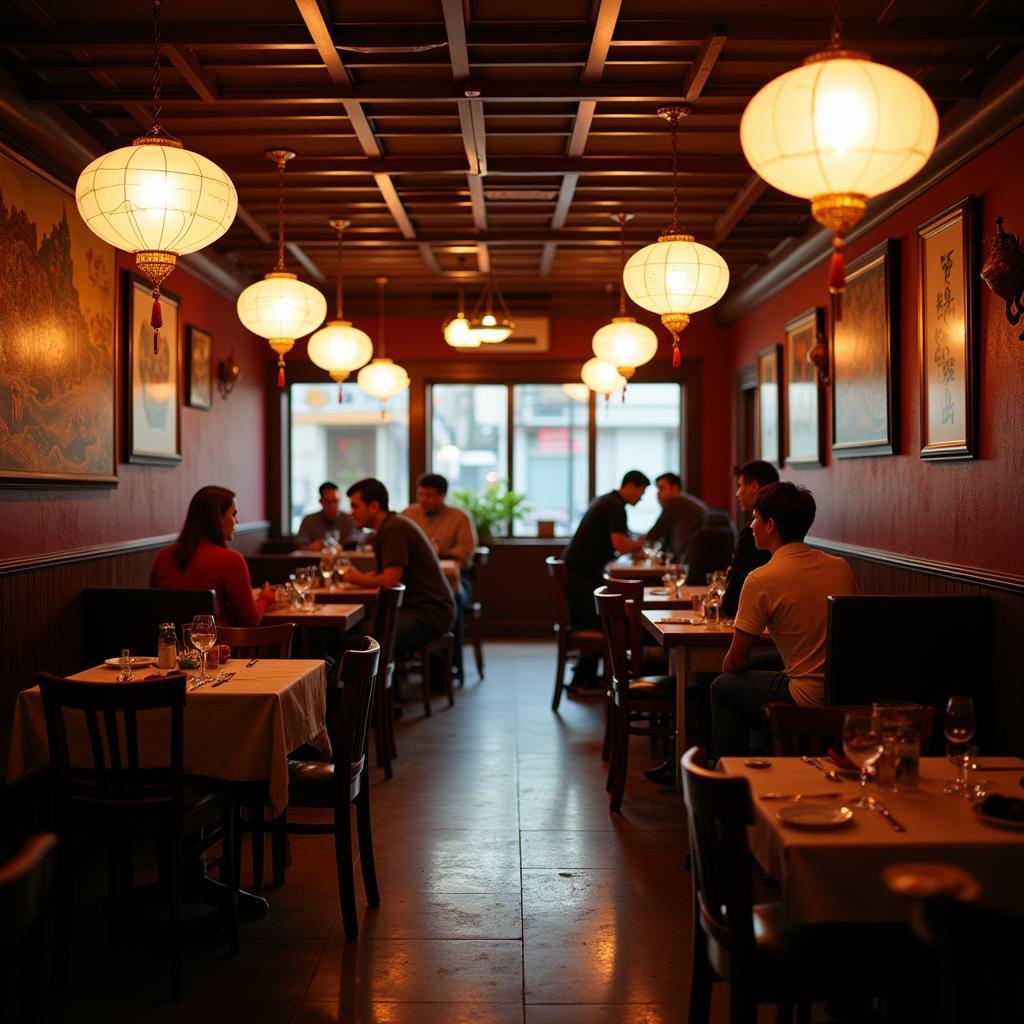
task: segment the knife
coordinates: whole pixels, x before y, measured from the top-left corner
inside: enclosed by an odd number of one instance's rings
[[[217,687],[230,680],[236,674],[233,672],[224,672],[217,680],[211,684],[211,688]]]
[[[906,832],[905,826],[892,816],[888,809],[882,805],[876,803],[876,809],[893,829],[898,832]]]
[[[248,661],[245,665],[246,668],[253,667],[260,659],[255,657]]]
[[[787,800],[796,801],[814,799],[834,799],[843,795],[839,792],[803,793],[780,793],[770,792],[760,794],[760,799],[767,800]]]
[[[842,781],[835,771],[824,767],[818,759],[803,754],[800,759],[807,764],[821,771],[830,782],[839,783]]]

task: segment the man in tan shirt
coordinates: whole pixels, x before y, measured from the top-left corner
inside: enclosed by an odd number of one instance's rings
[[[716,757],[747,754],[750,730],[760,730],[763,706],[768,703],[823,704],[828,595],[856,595],[857,585],[846,561],[814,549],[803,541],[817,511],[809,490],[787,482],[772,484],[760,489],[753,502],[751,527],[757,548],[772,553],[767,563],[749,573],[740,595],[733,640],[723,662],[724,673],[715,679],[711,688],[712,727]],[[784,671],[760,666],[754,648],[763,631],[767,630],[782,660]]]
[[[478,540],[474,524],[466,512],[446,504],[448,485],[446,478],[440,474],[428,473],[421,476],[417,482],[417,503],[406,508],[401,514],[417,523],[432,542],[440,558],[454,559],[462,570],[471,566]]]

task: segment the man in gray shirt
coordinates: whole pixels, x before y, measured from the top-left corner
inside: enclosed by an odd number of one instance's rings
[[[330,530],[336,534],[340,544],[365,542],[365,535],[358,529],[352,516],[340,510],[340,492],[338,486],[331,481],[322,483],[319,488],[321,511],[308,514],[301,522],[296,538],[296,547],[310,551],[318,551],[322,549],[325,536]]]
[[[458,562],[460,569],[466,569],[471,566],[477,543],[477,536],[473,522],[465,511],[445,504],[449,481],[443,476],[435,473],[425,473],[417,480],[417,503],[407,507],[401,514],[417,523],[427,535],[441,558],[451,558]]]
[[[698,498],[683,491],[681,477],[673,472],[666,472],[656,478],[658,500],[662,508],[661,514],[646,536],[649,540],[662,543],[664,550],[671,551],[674,562],[681,562],[691,536],[704,525],[708,506]]]

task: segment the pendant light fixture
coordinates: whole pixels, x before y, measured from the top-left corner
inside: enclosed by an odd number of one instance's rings
[[[621,376],[615,366],[594,356],[584,363],[581,370],[581,379],[588,388],[598,394],[604,395],[606,400],[615,392],[624,389],[627,383],[625,378]]]
[[[336,316],[311,336],[307,346],[308,356],[314,364],[326,370],[338,386],[338,402],[343,402],[342,383],[351,373],[364,365],[373,357],[373,343],[366,333],[354,327],[351,322],[344,318],[343,307],[343,281],[342,268],[343,232],[351,222],[343,219],[333,219],[328,222],[337,234]]]
[[[460,282],[457,312],[446,319],[442,326],[443,336],[447,344],[454,348],[478,348],[481,343],[479,339],[471,336],[469,329],[469,320],[465,313],[464,298],[464,291],[461,281],[464,272],[465,256],[460,255],[458,259],[460,272]]]
[[[100,238],[119,249],[133,253],[138,271],[152,284],[153,303],[150,324],[154,331],[154,352],[158,351],[162,313],[159,301],[162,283],[175,268],[177,257],[200,250],[222,236],[233,222],[238,206],[237,193],[228,175],[208,158],[183,148],[181,141],[167,134],[161,123],[161,61],[160,0],[153,0],[154,55],[152,80],[153,102],[153,124],[145,135],[135,138],[131,146],[109,152],[92,161],[81,173],[76,184],[76,205],[85,224]]]
[[[868,54],[842,47],[838,0],[833,0],[832,33],[828,48],[807,57],[802,65],[769,82],[751,99],[741,119],[740,139],[743,152],[754,171],[766,182],[785,193],[810,200],[813,218],[833,234],[833,255],[828,276],[834,319],[841,319],[841,296],[846,284],[842,252],[844,237],[863,217],[867,200],[901,185],[920,170],[933,152],[938,134],[938,116],[932,100],[918,83],[894,68],[874,63]]]
[[[632,214],[620,212],[612,217],[620,226],[620,273],[618,314],[596,332],[592,340],[592,347],[596,357],[615,366],[619,374],[628,382],[635,374],[635,368],[650,361],[657,353],[657,337],[653,331],[626,314],[625,290],[621,275],[625,268],[625,226],[632,218]]]
[[[385,318],[385,289],[389,279],[385,277],[378,277],[376,281],[379,291],[378,356],[360,370],[357,377],[358,384],[367,393],[381,402],[381,418],[385,416],[384,404],[391,398],[410,386],[410,378],[405,370],[384,355],[386,341]]]
[[[499,288],[494,284],[493,277],[489,274],[486,287],[469,318],[469,336],[480,343],[493,344],[505,341],[515,329],[515,322],[512,318]],[[496,292],[499,305],[499,313],[494,313],[494,298]]]
[[[673,211],[672,222],[656,242],[633,254],[625,265],[623,281],[626,292],[638,306],[660,315],[662,323],[671,333],[673,341],[673,366],[680,366],[679,334],[689,323],[691,315],[716,303],[724,294],[729,282],[729,268],[717,251],[694,241],[692,235],[683,232],[678,223],[678,122],[692,111],[690,107],[684,105],[659,108],[658,114],[671,125]]]
[[[243,325],[253,333],[268,340],[270,346],[278,356],[278,387],[285,386],[285,354],[292,349],[296,340],[317,328],[324,320],[327,310],[326,300],[319,290],[299,280],[296,275],[285,270],[284,209],[284,172],[287,162],[297,156],[293,150],[271,149],[264,154],[276,164],[278,172],[278,258],[274,269],[265,275],[264,279],[249,286],[237,298],[237,313]]]

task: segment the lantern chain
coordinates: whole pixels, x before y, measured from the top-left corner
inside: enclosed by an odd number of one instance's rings
[[[379,345],[378,358],[383,358],[385,355],[386,341],[385,322],[385,288],[388,282],[387,277],[378,277],[376,281],[379,290],[378,311],[378,325]]]
[[[154,54],[152,82],[153,100],[153,124],[150,130],[150,135],[157,136],[164,134],[160,121],[161,115],[161,51],[160,0],[153,1]]]

